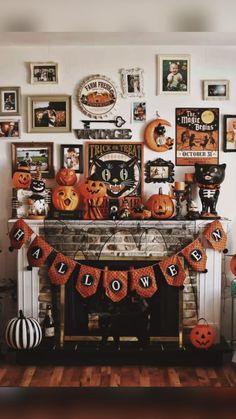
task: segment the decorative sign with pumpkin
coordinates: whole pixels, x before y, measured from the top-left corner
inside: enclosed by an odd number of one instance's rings
[[[147,147],[154,151],[159,152],[164,152],[169,150],[172,149],[174,141],[171,137],[167,137],[166,134],[166,126],[171,126],[170,122],[167,122],[169,121],[162,119],[158,118],[154,120],[153,120],[146,126],[144,134],[144,140]]]
[[[99,180],[96,174],[94,173],[82,183],[79,187],[79,193],[83,196],[85,205],[84,219],[102,219],[103,216],[99,207],[103,204],[104,199],[107,194],[107,189],[105,183]]]
[[[170,196],[162,193],[162,188],[159,188],[159,194],[155,194],[151,196],[148,200],[145,205],[147,209],[151,211],[152,215],[153,218],[160,219],[166,219],[171,218],[174,212],[174,205],[172,200]]]
[[[199,349],[207,349],[211,347],[215,342],[216,336],[216,332],[214,327],[208,324],[206,320],[204,318],[198,319],[198,324],[191,330],[190,335],[190,341],[194,347],[198,348]],[[200,320],[205,320],[205,324],[199,324]]]
[[[63,168],[59,170],[56,176],[56,180],[60,184],[54,188],[52,195],[52,201],[55,208],[60,211],[73,211],[77,209],[79,202],[79,196],[78,189],[75,185],[77,179],[75,171],[72,169]]]
[[[30,186],[31,181],[32,177],[31,175],[29,166],[25,162],[21,162],[23,163],[19,164],[17,170],[14,172],[12,180],[14,188],[19,189],[28,189]]]

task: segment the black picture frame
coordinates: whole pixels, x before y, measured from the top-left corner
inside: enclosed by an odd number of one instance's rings
[[[236,115],[224,115],[223,130],[223,148],[224,152],[236,152]]]
[[[61,147],[61,168],[65,167],[68,168],[75,170],[76,173],[83,173],[84,169],[83,164],[83,145],[77,144],[62,144]],[[66,151],[68,154],[68,156],[66,156]]]
[[[150,160],[145,163],[145,182],[148,183],[166,183],[164,182],[172,183],[174,180],[174,166],[173,162],[169,161],[165,161],[164,159],[158,158],[158,159],[151,161]]]

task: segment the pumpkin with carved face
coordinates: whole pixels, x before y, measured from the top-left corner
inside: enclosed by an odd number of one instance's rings
[[[28,189],[30,186],[32,178],[29,168],[27,164],[21,163],[18,167],[16,171],[14,172],[12,180],[14,188],[19,189]]]
[[[62,211],[72,211],[76,210],[77,206],[78,206],[79,200],[78,190],[73,186],[69,186],[59,185],[53,190],[52,197],[53,204],[56,209]]]
[[[101,198],[105,197],[107,193],[107,189],[105,184],[102,182],[98,180],[93,179],[92,176],[91,177],[85,180],[79,187],[79,191],[84,198],[87,199],[94,199]]]
[[[59,185],[72,186],[77,182],[77,177],[75,171],[72,169],[67,168],[63,167],[58,172],[56,176],[56,180]]]
[[[170,196],[168,195],[162,194],[162,188],[159,189],[159,194],[155,194],[151,196],[148,200],[145,205],[147,209],[151,211],[152,215],[153,218],[160,219],[167,219],[171,217],[173,215],[174,211],[174,205],[172,200]]]
[[[207,349],[213,345],[215,341],[216,336],[216,332],[213,326],[206,324],[198,324],[191,330],[190,337],[190,341],[194,347],[198,348],[199,349]]]

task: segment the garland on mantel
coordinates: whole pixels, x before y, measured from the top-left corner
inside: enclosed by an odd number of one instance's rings
[[[96,293],[99,284],[101,280],[106,294],[112,301],[117,302],[125,298],[128,292],[128,278],[130,281],[130,290],[135,292],[141,296],[147,298],[151,297],[158,289],[158,280],[154,270],[154,266],[158,265],[169,286],[182,287],[186,276],[186,274],[179,255],[181,255],[191,267],[195,271],[203,273],[207,272],[206,266],[207,262],[206,250],[199,237],[174,255],[149,266],[136,269],[120,270],[112,271],[107,268],[101,269],[82,264],[68,257],[57,251],[41,237],[36,235],[28,248],[27,255],[29,267],[39,267],[45,264],[49,267],[48,274],[50,279],[53,284],[58,285],[66,284],[69,279],[72,275],[76,275],[76,290],[84,297],[89,297]],[[215,251],[225,251],[227,236],[220,221],[216,220],[207,225],[203,232],[203,236]],[[9,234],[11,244],[9,250],[19,249],[33,236],[33,231],[22,218],[16,221]]]

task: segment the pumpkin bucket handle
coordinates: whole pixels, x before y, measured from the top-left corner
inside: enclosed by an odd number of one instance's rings
[[[198,324],[202,319],[206,324],[208,327],[208,323],[206,319],[202,317],[203,318],[199,318],[197,322]]]

